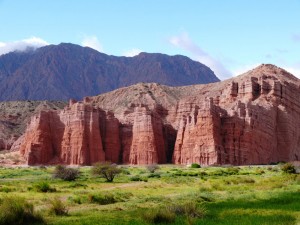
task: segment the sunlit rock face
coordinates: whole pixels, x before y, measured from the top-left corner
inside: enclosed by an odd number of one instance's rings
[[[180,87],[170,87],[152,83],[142,83],[97,96],[86,98],[81,102],[72,102],[62,110],[54,110],[43,111],[32,117],[19,147],[20,152],[25,158],[28,164],[50,164],[59,163],[79,165],[90,165],[98,161],[109,161],[125,164],[147,164],[162,163],[214,165],[229,164],[237,165],[256,164],[267,164],[272,162],[300,160],[300,81],[288,72],[272,65],[261,65],[253,70],[234,78],[221,82],[204,85],[196,85]]]

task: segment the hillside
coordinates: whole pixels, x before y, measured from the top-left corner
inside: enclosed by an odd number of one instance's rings
[[[60,44],[58,45],[51,45],[34,50],[29,50],[26,52],[13,52],[0,56],[0,101],[25,100],[58,100],[81,99],[86,96],[93,96],[141,82],[154,82],[171,86],[177,86],[215,82],[220,81],[207,66],[181,55],[171,56],[155,53],[142,53],[133,57],[119,57],[107,55],[87,47],[83,47],[72,44]]]

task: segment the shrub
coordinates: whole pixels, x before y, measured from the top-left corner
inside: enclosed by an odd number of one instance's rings
[[[71,197],[71,195],[68,199],[69,201],[77,204],[82,204],[82,201],[80,197],[78,196]]]
[[[165,223],[170,223],[174,222],[176,216],[174,212],[172,212],[169,210],[165,208],[161,208],[159,209],[154,209],[146,211],[143,215],[143,218],[146,222],[154,224]]]
[[[108,162],[104,162],[106,163],[96,163],[92,168],[92,174],[95,175],[99,176],[106,179],[107,182],[113,182],[114,179],[116,175],[120,174],[123,171],[119,168],[118,168],[116,164],[112,164]]]
[[[76,188],[83,187],[85,189],[87,186],[88,188],[88,185],[79,183],[72,183],[67,187],[72,188]]]
[[[231,175],[235,175],[239,173],[240,168],[238,167],[228,167],[226,173],[227,171],[227,174]]]
[[[290,163],[285,163],[281,168],[281,170],[285,173],[292,174],[296,173],[296,169],[294,165]]]
[[[263,169],[259,168],[258,167],[255,171],[256,176],[257,175],[261,175],[265,173],[265,171]]]
[[[137,175],[136,176],[132,176],[130,179],[130,181],[141,181],[148,182],[148,178],[146,177],[141,177]]]
[[[0,225],[4,225],[13,224],[17,225],[20,224],[45,224],[45,222],[42,216],[34,210],[34,206],[26,201],[22,198],[16,197],[5,197],[2,201],[0,205]]]
[[[14,191],[16,189],[12,189],[14,188],[3,186],[5,187],[0,187],[0,192],[5,192],[6,193]]]
[[[33,188],[35,190],[38,192],[56,192],[56,189],[51,187],[49,183],[44,181],[42,182],[40,182],[34,185]]]
[[[53,214],[60,216],[68,215],[68,210],[66,206],[60,199],[56,197],[55,199],[54,197],[54,199],[50,201],[51,206],[49,210],[50,213]]]
[[[159,166],[156,164],[152,164],[147,166],[147,169],[150,173],[154,173],[158,168],[159,170]]]
[[[92,203],[96,203],[102,205],[112,204],[117,202],[117,199],[111,194],[106,193],[104,194],[97,194],[89,195],[89,201]]]
[[[159,223],[170,223],[174,222],[176,215],[180,215],[185,216],[189,220],[193,218],[202,218],[206,215],[207,211],[205,207],[201,204],[202,205],[198,205],[192,201],[188,201],[180,204],[173,204],[164,208],[152,209],[143,214],[143,217],[145,221],[156,224]]]
[[[162,176],[158,173],[152,173],[148,175],[148,178],[159,178]]]
[[[196,163],[192,163],[191,166],[191,168],[201,168],[201,166],[200,165]]]
[[[54,172],[53,171],[53,176],[54,178],[58,178],[67,181],[72,181],[76,180],[79,176],[80,175],[80,171],[78,169],[72,168],[66,168],[65,166],[59,165],[57,167],[56,165]]]
[[[216,176],[221,176],[226,175],[226,172],[224,170],[220,169],[219,169],[217,170],[216,170],[210,173],[212,174],[209,175]]]

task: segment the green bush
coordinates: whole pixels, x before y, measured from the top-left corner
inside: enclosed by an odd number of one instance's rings
[[[33,188],[35,191],[40,192],[56,192],[56,189],[51,187],[49,183],[44,181],[42,182],[40,182],[34,185]]]
[[[146,177],[142,177],[138,175],[130,177],[130,181],[141,181],[148,182],[148,178]]]
[[[258,167],[255,171],[256,176],[257,175],[261,175],[265,173],[265,171],[263,169],[259,168]]]
[[[5,192],[6,193],[14,191],[16,189],[14,189],[10,187],[4,186],[5,187],[0,187],[0,192]]]
[[[114,179],[116,175],[120,174],[123,171],[119,168],[118,168],[116,164],[112,164],[108,162],[104,162],[106,163],[97,163],[93,165],[92,170],[92,174],[95,175],[99,176],[106,179],[107,182],[113,182]]]
[[[218,169],[210,173],[210,175],[215,176],[222,176],[228,174],[222,169]]]
[[[168,207],[168,210],[176,214],[177,215],[184,215],[191,218],[203,218],[207,212],[206,208],[202,205],[204,204],[198,205],[193,201],[189,201],[181,204],[174,204]]]
[[[60,216],[68,215],[68,210],[65,204],[58,198],[54,198],[54,199],[50,201],[51,206],[49,210],[50,213],[53,214]]]
[[[58,178],[67,181],[72,181],[76,180],[79,176],[80,175],[80,171],[78,169],[72,168],[68,168],[62,165],[58,165],[57,167],[56,165],[54,172],[53,171],[53,176],[54,178]]]
[[[95,194],[89,195],[89,198],[88,196],[90,202],[92,203],[96,203],[102,205],[113,204],[117,202],[117,200],[114,195],[106,193],[102,194]]]
[[[0,225],[7,225],[12,224],[10,225],[37,224],[45,224],[45,222],[42,216],[34,210],[34,206],[26,201],[22,198],[16,197],[6,197],[1,201],[0,206]]]
[[[201,168],[201,166],[200,165],[196,163],[192,163],[191,166],[191,168]]]
[[[239,173],[240,169],[239,167],[228,167],[226,171],[227,174],[231,175],[235,175]]]
[[[152,173],[147,176],[149,178],[159,178],[162,176],[158,173]]]
[[[175,221],[176,215],[178,215],[185,216],[190,222],[190,219],[195,218],[202,218],[206,215],[207,211],[203,204],[198,204],[198,206],[195,202],[191,201],[190,201],[179,204],[173,204],[169,206],[163,207],[165,208],[159,208],[146,211],[143,215],[143,219],[147,222],[154,224],[163,223],[172,223]]]
[[[88,185],[79,183],[72,183],[67,187],[72,188],[76,188],[83,187],[85,189],[87,186],[88,188]]]
[[[296,169],[294,165],[290,163],[284,163],[286,164],[282,165],[281,170],[285,173],[291,174],[295,174],[296,173]]]
[[[142,216],[145,221],[152,224],[167,223],[172,223],[175,221],[175,217],[176,217],[175,213],[165,208],[161,208],[159,209],[152,209],[145,212]]]
[[[69,201],[77,204],[82,204],[82,201],[80,197],[79,196],[75,196],[71,197],[71,195],[68,199]]]

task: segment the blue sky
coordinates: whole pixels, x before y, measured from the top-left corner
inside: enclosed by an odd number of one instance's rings
[[[149,52],[158,52],[171,55],[182,54],[210,66],[221,79],[242,73],[262,63],[271,63],[282,67],[300,77],[300,0],[178,0],[23,0],[0,0],[0,55],[15,50],[23,50],[27,44],[38,47],[48,44],[58,44],[62,42],[69,42],[92,47],[107,54],[132,56],[142,51]]]

